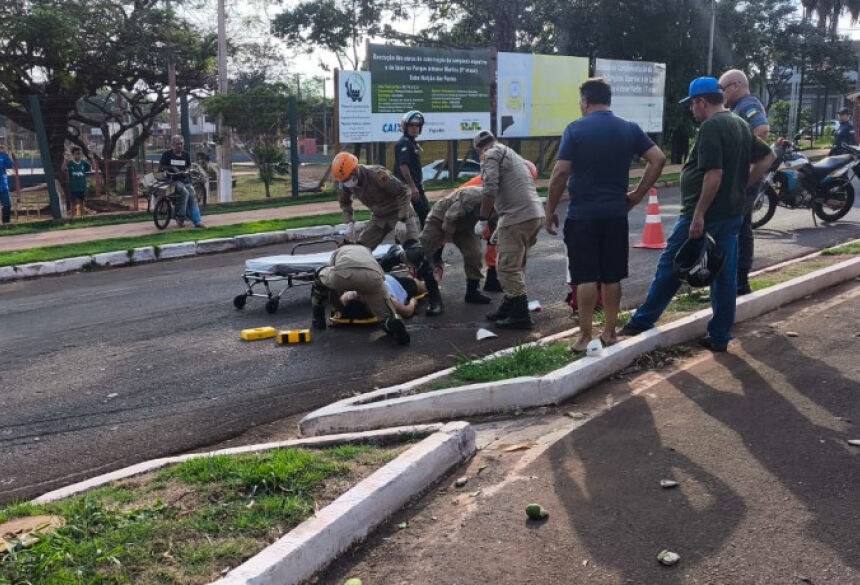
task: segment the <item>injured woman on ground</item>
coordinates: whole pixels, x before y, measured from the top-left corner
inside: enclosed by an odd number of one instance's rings
[[[398,316],[406,318],[410,317],[414,314],[418,299],[426,295],[427,290],[423,281],[407,276],[394,276],[390,274],[385,274],[385,285]],[[356,291],[346,291],[341,295],[340,299],[343,309],[339,315],[345,319],[357,320],[373,318],[373,314],[362,300],[360,294]]]

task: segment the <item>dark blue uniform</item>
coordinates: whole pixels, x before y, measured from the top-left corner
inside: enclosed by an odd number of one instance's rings
[[[738,237],[738,250],[737,283],[739,294],[745,294],[751,292],[748,276],[752,266],[754,251],[754,239],[751,221],[752,204],[759,187],[760,183],[748,187],[743,220]],[[732,111],[745,120],[753,131],[758,127],[769,123],[762,104],[755,96],[749,94],[739,99],[732,107]]]
[[[857,139],[855,129],[849,120],[845,122],[841,122],[834,135],[834,148],[837,149],[845,145],[857,146]]]
[[[405,178],[402,173],[400,168],[402,164],[406,164],[409,169],[411,177],[419,192],[419,197],[417,201],[413,201],[413,206],[419,219],[422,229],[424,225],[426,217],[430,210],[429,202],[425,194],[423,184],[423,175],[421,166],[420,149],[415,140],[405,135],[404,134],[395,145],[395,160],[394,171],[395,177],[405,182]]]

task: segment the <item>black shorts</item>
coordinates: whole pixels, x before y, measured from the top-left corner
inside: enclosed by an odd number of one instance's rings
[[[72,201],[81,201],[81,202],[85,201],[85,197],[86,193],[83,191],[78,192],[74,191],[70,192],[70,197]]]
[[[628,261],[629,249],[627,216],[593,220],[566,220],[564,228],[564,237],[567,248],[569,269],[572,284],[578,284],[594,282],[611,283],[619,282],[628,276]]]

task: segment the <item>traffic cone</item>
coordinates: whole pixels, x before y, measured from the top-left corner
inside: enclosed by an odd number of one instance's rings
[[[666,248],[667,244],[663,232],[656,189],[652,188],[650,191],[645,225],[642,236],[642,241],[634,246],[637,248],[660,249]]]

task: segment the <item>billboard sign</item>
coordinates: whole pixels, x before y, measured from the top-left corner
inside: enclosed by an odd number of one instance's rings
[[[663,132],[663,118],[665,91],[666,65],[661,63],[638,61],[627,61],[603,59],[595,59],[595,76],[606,78],[612,88],[612,111],[617,115],[638,124],[645,132],[658,133]]]
[[[511,138],[545,136],[560,136],[568,124],[581,116],[578,104],[579,87],[588,77],[588,59],[579,57],[523,54],[519,53],[498,53],[498,83],[497,126],[500,137]]]

